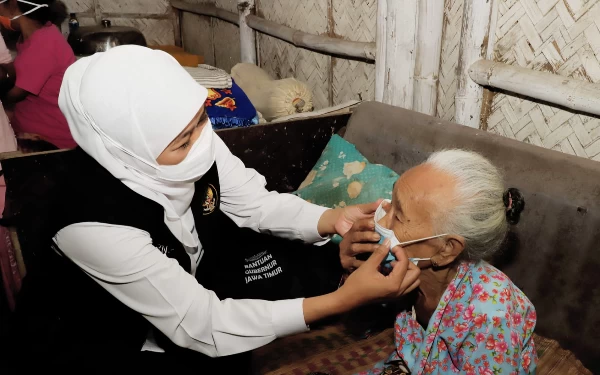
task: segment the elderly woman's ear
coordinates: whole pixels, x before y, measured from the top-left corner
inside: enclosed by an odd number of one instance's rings
[[[461,236],[455,235],[450,235],[440,239],[444,243],[439,249],[438,253],[431,257],[431,262],[434,267],[444,267],[448,265],[453,263],[460,255],[463,251],[465,247],[465,238]]]

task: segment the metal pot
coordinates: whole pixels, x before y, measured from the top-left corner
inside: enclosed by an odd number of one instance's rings
[[[132,27],[116,26],[112,26],[110,20],[103,20],[101,26],[92,26],[80,27],[72,32],[68,37],[68,41],[76,55],[81,56],[91,55],[97,52],[104,52],[119,45],[134,45],[147,46],[145,38],[141,32],[137,29]]]

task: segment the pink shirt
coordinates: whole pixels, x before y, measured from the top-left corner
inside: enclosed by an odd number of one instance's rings
[[[14,62],[16,73],[16,86],[30,93],[26,98],[15,105],[13,126],[16,132],[36,134],[41,136],[45,140],[60,148],[72,148],[77,145],[71,135],[67,122],[58,105],[58,98],[64,74],[67,68],[76,60],[73,51],[59,30],[51,22],[32,34],[30,38],[21,43],[17,44],[17,56]]]

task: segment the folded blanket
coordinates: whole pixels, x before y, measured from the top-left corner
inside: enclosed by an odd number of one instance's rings
[[[219,89],[232,87],[232,80],[231,76],[221,69],[209,65],[201,64],[196,67],[184,67],[185,70],[201,85],[206,88],[214,88]]]
[[[257,124],[259,120],[256,110],[244,92],[233,80],[231,89],[224,89],[208,88],[208,97],[205,103],[206,110],[214,129],[232,128],[239,127],[245,127]]]

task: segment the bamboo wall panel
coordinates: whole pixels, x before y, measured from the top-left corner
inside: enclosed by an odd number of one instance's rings
[[[455,113],[455,98],[457,91],[457,68],[459,57],[459,49],[462,33],[461,33],[463,13],[463,5],[465,0],[445,0],[444,21],[440,67],[438,89],[437,116],[449,121],[453,121]]]
[[[332,104],[340,104],[350,100],[374,100],[375,86],[375,68],[374,64],[345,59],[333,58],[332,63],[331,86]],[[375,42],[376,36],[377,0],[336,0],[332,2],[333,35],[346,39],[362,42]]]
[[[283,41],[259,33],[258,40],[260,66],[277,79],[293,77],[308,84],[313,94],[313,103],[316,109],[326,107],[333,103],[333,98],[330,94],[330,77],[331,57],[295,47]],[[259,4],[259,14],[266,19],[306,32],[317,34],[327,34],[330,30],[330,25],[328,17],[328,0],[305,0],[301,1],[281,0],[261,0]]]
[[[600,0],[499,0],[499,16],[496,34],[495,56],[496,60],[537,70],[547,71],[561,75],[591,82],[600,82]],[[600,119],[573,113],[560,109],[498,93],[494,96],[490,115],[487,121],[487,127],[489,131],[532,144],[600,161]]]

